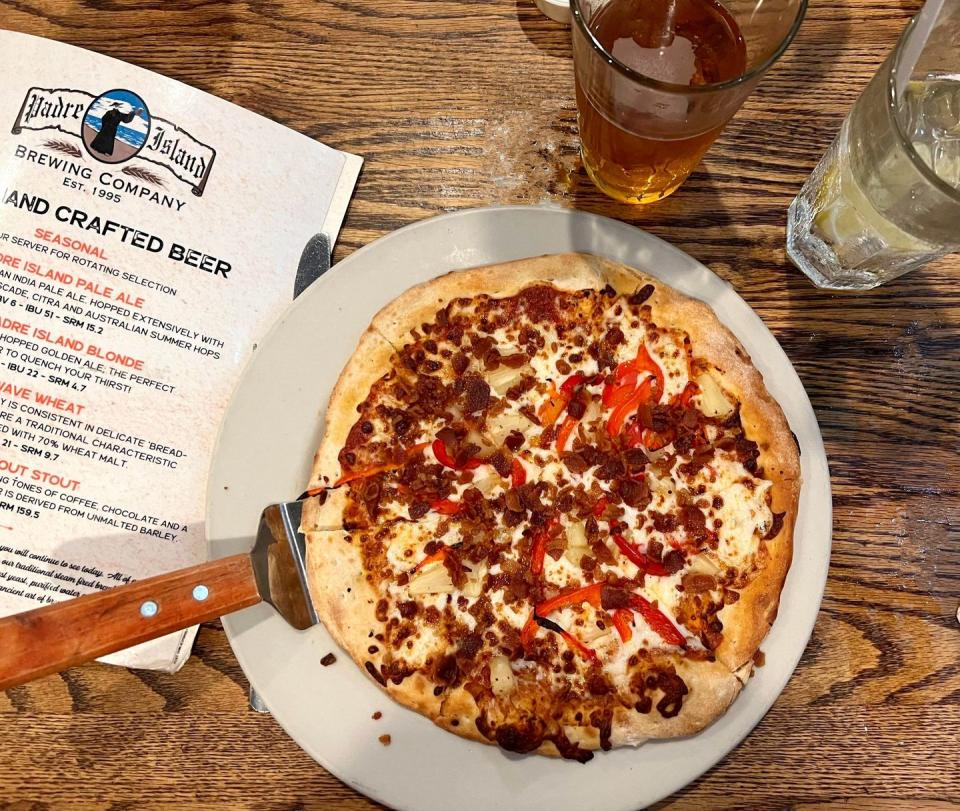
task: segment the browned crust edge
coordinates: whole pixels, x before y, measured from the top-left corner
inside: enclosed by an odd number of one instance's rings
[[[394,352],[392,345],[372,328],[368,328],[361,336],[354,351],[340,375],[330,396],[324,417],[325,423],[323,438],[313,460],[308,489],[332,485],[342,473],[338,457],[357,418],[357,408],[366,398],[372,385],[383,376],[390,367],[390,360]],[[302,531],[338,529],[343,527],[343,510],[346,505],[346,487],[328,491],[326,499],[322,505],[316,498],[305,502],[301,523]]]

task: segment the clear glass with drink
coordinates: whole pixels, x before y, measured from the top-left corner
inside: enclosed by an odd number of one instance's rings
[[[793,262],[818,286],[830,289],[871,289],[931,260],[960,249],[960,9],[958,0],[930,0],[905,30],[896,46],[849,113],[838,135],[790,207],[788,218],[787,252]]]
[[[807,0],[571,0],[576,88],[582,159],[592,181],[609,196],[627,203],[649,203],[666,197],[680,186],[763,75],[789,45],[805,13]]]

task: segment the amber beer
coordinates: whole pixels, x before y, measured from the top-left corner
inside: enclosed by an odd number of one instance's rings
[[[613,198],[630,203],[645,203],[662,199],[681,185],[759,79],[760,75],[786,47],[803,15],[804,0],[727,0],[727,6],[716,0],[573,0],[575,75],[582,155],[585,167],[594,184]],[[757,36],[748,42],[737,16],[745,18],[743,25],[758,23]],[[748,65],[748,43],[755,62]],[[761,35],[762,22],[770,31]]]

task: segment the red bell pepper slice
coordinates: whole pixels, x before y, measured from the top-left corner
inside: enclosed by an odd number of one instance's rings
[[[686,647],[686,639],[665,614],[640,595],[630,594],[630,608],[638,612],[652,629],[667,643],[673,645],[684,648]]]
[[[515,488],[522,486],[526,481],[526,472],[521,462],[517,458],[513,458],[511,465],[511,485]]]
[[[568,440],[570,436],[577,424],[579,420],[569,415],[565,419],[557,433],[556,442],[556,449],[559,454],[563,453]]]
[[[644,573],[659,576],[665,576],[669,574],[668,570],[660,563],[650,558],[643,553],[635,546],[629,542],[620,533],[615,533],[611,536],[619,550]]]
[[[632,637],[632,613],[629,609],[619,608],[614,611],[612,615],[613,623],[623,643],[629,642]]]
[[[605,407],[612,408],[616,406],[634,390],[638,374],[631,361],[619,364],[615,371],[613,382],[606,384],[602,393],[602,401]]]
[[[587,646],[572,634],[565,630],[561,630],[560,633],[569,646],[578,652],[584,658],[592,662],[599,662],[599,658],[595,651]]]
[[[444,515],[451,516],[457,515],[462,510],[462,503],[453,501],[448,499],[439,499],[430,502],[431,509]]]
[[[454,458],[450,456],[443,441],[438,438],[433,441],[432,448],[434,455],[439,463],[444,466],[452,469],[456,469],[456,464]]]
[[[544,428],[553,425],[573,398],[577,388],[587,382],[587,377],[581,373],[574,373],[564,380],[559,389],[551,382],[547,400],[539,407],[537,416]]]
[[[539,406],[537,414],[539,421],[543,427],[548,427],[554,424],[562,413],[567,404],[567,398],[557,388],[551,381],[550,388],[546,401]]]
[[[553,623],[549,623],[551,629],[559,633],[569,646],[575,650],[586,659],[592,662],[600,662],[595,651],[588,647],[573,635]],[[521,632],[520,639],[521,645],[524,649],[528,649],[534,641],[537,631],[540,626],[536,619],[537,615],[536,608],[530,615]]]
[[[576,373],[569,376],[560,386],[560,392],[564,394],[568,400],[572,398],[577,388],[586,381],[586,376],[581,373]]]
[[[608,500],[606,496],[601,496],[597,501],[592,509],[592,513],[595,518],[601,518],[608,504]]]
[[[638,372],[646,371],[651,373],[655,376],[658,386],[658,400],[662,399],[665,389],[665,380],[663,372],[661,368],[652,357],[644,344],[641,343],[634,365]]]
[[[601,607],[601,594],[604,583],[595,583],[585,586],[576,588],[560,593],[536,606],[535,612],[542,617],[560,608],[576,605],[587,602],[597,608]]]
[[[373,466],[345,473],[340,478],[335,481],[333,486],[336,487],[350,482],[355,480],[398,469],[404,466],[409,458],[424,450],[430,443],[421,443],[413,446],[406,451],[406,458],[401,462]],[[307,491],[306,495],[314,495],[324,488],[316,488]]]
[[[540,574],[543,570],[545,559],[546,545],[550,535],[553,531],[560,524],[558,517],[553,517],[539,530],[535,536],[531,552],[531,571],[535,574]]]
[[[414,573],[418,572],[424,567],[435,562],[441,561],[445,558],[447,551],[447,546],[443,546],[433,553],[427,556],[416,565],[413,570]]]
[[[623,437],[624,445],[629,448],[635,448],[642,445],[642,432],[644,429],[640,422],[635,420],[628,427],[624,433]]]
[[[521,644],[525,649],[529,648],[535,637],[539,627],[535,620],[535,609],[532,611],[521,632],[520,639]]]
[[[613,438],[618,436],[627,417],[642,404],[652,399],[652,388],[655,378],[647,377],[630,396],[614,408],[607,424],[608,434]]]

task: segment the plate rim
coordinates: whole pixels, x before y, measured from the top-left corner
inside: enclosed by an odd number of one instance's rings
[[[826,514],[819,524],[826,524],[826,537],[812,540],[822,544],[820,565],[811,573],[816,578],[811,591],[809,586],[804,593],[808,599],[815,596],[815,606],[796,641],[802,637],[802,644],[793,643],[789,664],[768,697],[762,700],[763,707],[747,726],[697,766],[694,774],[681,782],[667,782],[662,791],[656,790],[643,802],[654,803],[670,796],[701,777],[741,744],[771,709],[792,677],[813,633],[826,587],[832,544],[832,492],[828,462],[820,428],[808,396],[789,358],[773,334],[757,313],[737,292],[732,285],[719,277],[703,264],[672,244],[634,225],[600,215],[552,205],[503,205],[468,208],[444,213],[413,222],[381,236],[356,250],[332,268],[288,307],[258,344],[261,348],[282,331],[292,312],[309,306],[310,292],[315,288],[322,290],[338,271],[341,276],[349,271],[350,266],[370,254],[382,250],[385,243],[419,230],[436,228],[453,219],[482,217],[505,212],[533,212],[556,215],[564,219],[579,220],[628,235],[626,241],[648,242],[715,280],[726,295],[732,295],[752,318],[749,326],[764,333],[764,340],[776,347],[780,356],[774,366],[793,376],[803,394],[803,401],[795,406],[812,418],[806,426],[816,457],[814,471],[820,481],[803,482],[807,490],[817,485],[824,489],[825,501],[817,505]],[[205,508],[206,524],[208,531],[207,550],[209,555],[217,540],[210,528],[218,523],[213,517],[219,489],[214,473],[235,405],[242,396],[251,369],[257,365],[258,355],[255,351],[248,359],[232,394],[213,447]],[[346,773],[295,731],[290,720],[270,713],[290,738],[314,760],[335,777],[371,799],[395,808],[409,808],[364,781],[361,776]],[[251,673],[254,669],[248,656],[234,615],[223,618],[223,625],[230,645],[248,681],[269,706],[270,683]],[[612,811],[624,811],[637,807],[635,801],[626,804],[610,804],[602,806]],[[655,746],[681,742],[688,739],[667,739],[646,744]],[[736,336],[745,325],[731,325],[722,321]],[[391,708],[415,714],[389,699]],[[646,272],[664,281],[656,269],[644,268]],[[542,255],[541,251],[515,256],[519,258]],[[437,736],[450,736],[448,732],[435,728]],[[727,714],[736,712],[739,700],[732,705]],[[441,267],[435,276],[454,268]],[[796,559],[797,541],[794,537],[794,555]],[[353,666],[353,661],[346,657],[348,666]],[[241,616],[257,608],[240,612]],[[706,303],[716,309],[712,300]],[[784,592],[790,582],[789,574]],[[468,263],[461,267],[474,266]]]

